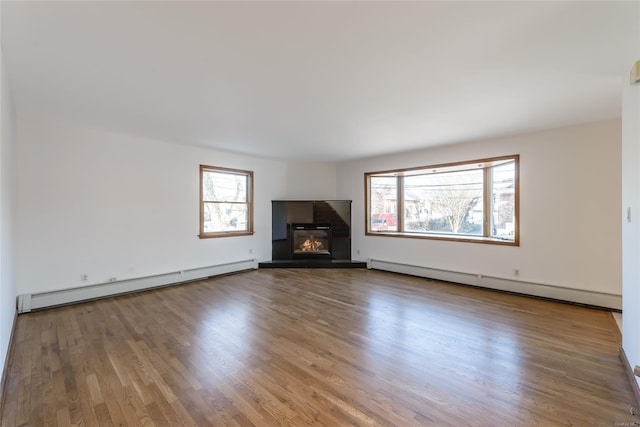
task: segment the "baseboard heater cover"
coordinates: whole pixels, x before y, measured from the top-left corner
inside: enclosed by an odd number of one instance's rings
[[[167,286],[203,279],[208,277],[258,268],[258,263],[256,259],[252,259],[191,269],[183,270],[162,274],[73,288],[30,294],[22,294],[17,297],[17,308],[19,313],[24,313],[33,310],[79,302]]]
[[[492,289],[581,304],[618,310],[622,310],[622,296],[614,294],[570,288],[560,286],[516,280],[490,276],[427,267],[373,259],[368,259],[367,268],[380,270],[464,284]]]

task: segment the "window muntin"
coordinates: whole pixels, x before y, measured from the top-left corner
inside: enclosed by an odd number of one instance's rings
[[[391,171],[366,173],[367,234],[457,240],[518,245],[517,213],[518,207],[518,171],[519,155],[450,164]],[[386,225],[381,223],[381,219],[387,220]]]
[[[200,237],[205,238],[252,234],[253,230],[252,196],[253,172],[240,170],[201,165],[200,170]]]

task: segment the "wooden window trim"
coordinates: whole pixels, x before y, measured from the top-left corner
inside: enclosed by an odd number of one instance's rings
[[[520,190],[519,176],[520,162],[520,155],[511,155],[441,164],[399,169],[370,172],[365,172],[364,177],[365,193],[365,236],[393,237],[476,243],[510,246],[520,246],[520,212],[519,208]],[[425,170],[441,170],[446,173],[457,170],[473,169],[466,166],[483,164],[483,196],[484,200],[483,211],[483,236],[445,234],[421,232],[404,232],[404,207],[403,199],[404,187],[404,176],[409,176]],[[512,159],[515,163],[514,186],[514,240],[506,240],[491,236],[490,228],[492,224],[491,213],[491,167]],[[385,176],[397,176],[398,184],[396,210],[398,221],[398,231],[371,231],[371,209],[370,178],[376,176]]]
[[[254,208],[254,175],[253,171],[229,168],[201,164],[199,170],[199,232],[198,237],[202,239],[228,237],[254,235],[254,226],[253,222],[254,214],[253,210]],[[243,175],[247,177],[247,202],[224,202],[226,203],[247,205],[247,229],[236,231],[224,231],[204,232],[205,202],[203,196],[204,190],[203,173],[208,171],[238,175]]]

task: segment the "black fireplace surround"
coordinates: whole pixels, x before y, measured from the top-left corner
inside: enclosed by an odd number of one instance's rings
[[[262,268],[287,267],[307,267],[360,268],[367,267],[365,262],[351,261],[351,200],[278,200],[272,202],[272,261],[262,262],[258,266]]]

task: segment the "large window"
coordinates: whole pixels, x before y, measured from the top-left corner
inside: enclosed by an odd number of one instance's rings
[[[519,245],[518,224],[518,177],[519,155],[408,169],[365,173],[366,186],[367,226],[367,235],[399,236]]]
[[[253,234],[253,206],[252,202],[253,172],[248,171],[200,165],[200,238],[221,237],[237,235]]]

